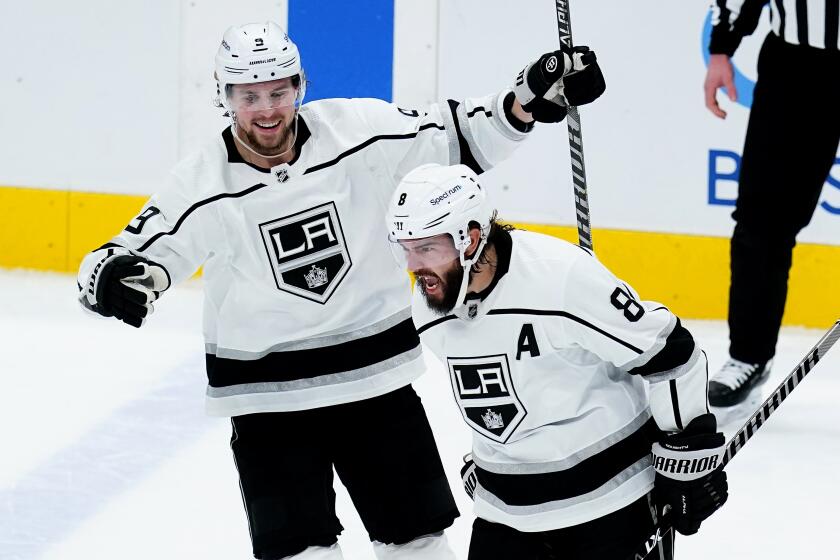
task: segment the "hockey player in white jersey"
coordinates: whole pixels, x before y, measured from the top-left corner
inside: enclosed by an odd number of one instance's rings
[[[278,25],[267,23],[233,27],[224,34],[215,62],[219,101],[232,124],[202,150],[178,164],[158,191],[123,232],[84,259],[79,274],[79,299],[88,310],[140,327],[159,295],[203,266],[208,413],[232,417],[232,445],[256,558],[339,559],[337,535],[343,530],[335,513],[333,467],[347,488],[380,558],[447,560],[453,557],[443,532],[458,514],[422,404],[410,385],[424,370],[420,342],[411,318],[409,278],[390,256],[389,244],[376,227],[401,176],[422,163],[464,163],[481,172],[508,156],[527,136],[534,121],[558,122],[566,115],[565,102],[584,103],[596,99],[605,88],[593,54],[584,48],[546,54],[515,80],[515,88],[532,96],[521,105],[509,88],[483,98],[445,101],[422,110],[406,110],[376,99],[332,99],[303,104],[306,82],[297,48]]]
[[[447,367],[455,400],[473,433],[472,459],[465,470],[476,513],[469,560],[536,559],[626,560],[646,541],[662,512],[669,509],[675,529],[690,535],[727,499],[726,474],[718,465],[725,441],[707,407],[707,366],[705,356],[679,321],[665,306],[640,299],[630,286],[615,277],[587,250],[552,237],[500,225],[475,173],[466,167],[429,164],[407,173],[392,197],[387,224],[394,254],[417,278],[412,312],[421,339]],[[672,558],[673,542],[669,536],[649,558]]]

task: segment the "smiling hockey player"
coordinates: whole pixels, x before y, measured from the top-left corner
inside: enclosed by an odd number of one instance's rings
[[[425,369],[420,342],[411,319],[409,278],[390,256],[387,241],[376,227],[397,183],[406,172],[423,163],[467,163],[480,172],[503,160],[525,139],[534,121],[559,122],[566,116],[566,104],[591,102],[605,90],[594,54],[583,48],[546,54],[520,74],[513,87],[482,98],[445,101],[422,110],[406,110],[377,99],[329,99],[303,104],[306,82],[297,47],[277,24],[263,23],[232,27],[224,34],[215,61],[219,104],[230,118],[230,125],[202,150],[178,164],[166,182],[122,233],[84,259],[79,272],[79,300],[86,309],[140,327],[162,292],[204,266],[204,319],[208,413],[231,417],[233,449],[255,557],[263,559],[334,560],[343,558],[336,541],[342,527],[336,515],[333,469],[345,485],[381,559],[446,560],[454,557],[443,532],[458,514],[422,404],[410,385]]]
[[[412,313],[422,340],[447,366],[453,393],[473,436],[475,520],[470,547],[469,560],[546,559],[625,560],[644,542],[664,510],[670,509],[675,529],[690,535],[727,499],[726,474],[717,466],[725,441],[707,407],[707,368],[705,356],[676,316],[660,304],[641,300],[632,289],[609,272],[590,252],[558,239],[500,225],[474,172],[462,165],[448,167],[430,164],[409,172],[394,193],[386,222],[395,255],[417,278]],[[672,558],[674,541],[667,538],[649,558]]]

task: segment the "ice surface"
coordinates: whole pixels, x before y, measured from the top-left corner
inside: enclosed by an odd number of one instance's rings
[[[71,276],[0,270],[0,423],[5,443],[0,453],[0,558],[73,560],[175,558],[250,559],[248,532],[229,446],[230,422],[203,414],[203,345],[200,334],[201,282],[190,282],[168,293],[147,325],[139,330],[85,314],[75,302],[76,284]],[[728,504],[702,527],[697,536],[678,539],[678,560],[709,559],[836,558],[834,506],[840,502],[840,347],[835,347],[729,466],[731,497]],[[429,356],[430,371],[415,385],[426,406],[462,515],[447,535],[459,556],[465,559],[472,513],[458,476],[462,455],[469,450],[470,434],[457,411],[442,366]],[[783,328],[772,377],[764,389],[768,394],[822,334],[819,330]],[[347,560],[374,559],[363,528],[343,488],[338,488],[338,512],[346,530],[339,540]],[[723,322],[685,321],[709,355],[713,372],[726,359],[727,335]]]

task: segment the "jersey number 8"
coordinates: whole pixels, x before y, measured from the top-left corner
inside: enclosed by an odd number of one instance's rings
[[[620,288],[616,288],[612,294],[610,300],[613,306],[619,310],[623,310],[625,318],[631,322],[636,322],[641,319],[645,312],[642,306],[628,293]]]

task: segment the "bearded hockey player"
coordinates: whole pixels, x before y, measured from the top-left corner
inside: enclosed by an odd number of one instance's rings
[[[726,473],[718,466],[725,441],[707,407],[707,359],[677,318],[664,305],[640,300],[632,288],[609,272],[590,252],[561,240],[499,224],[475,173],[463,165],[447,166],[429,164],[407,173],[393,195],[387,220],[392,248],[400,262],[417,277],[412,313],[422,340],[447,366],[455,399],[473,435],[475,521],[470,546],[469,560],[548,559],[626,560],[646,540],[663,510],[670,509],[675,529],[690,535],[727,499]],[[669,538],[649,558],[672,558],[673,543]]]
[[[208,413],[232,417],[232,444],[255,557],[335,560],[343,557],[336,543],[342,528],[334,509],[333,468],[347,488],[380,559],[453,559],[443,532],[458,514],[422,404],[410,385],[424,370],[420,342],[411,318],[409,278],[390,256],[388,241],[374,227],[402,175],[422,163],[467,163],[480,172],[507,157],[527,136],[534,120],[558,123],[566,114],[566,103],[587,103],[605,91],[594,54],[585,49],[550,53],[527,67],[514,87],[524,101],[517,100],[511,88],[486,97],[446,101],[417,112],[375,99],[330,99],[302,105],[307,85],[297,48],[277,24],[263,23],[231,27],[224,35],[215,62],[219,104],[230,118],[230,126],[198,153],[179,163],[141,212],[119,235],[84,258],[79,275],[79,299],[86,309],[140,327],[160,294],[203,266]]]

